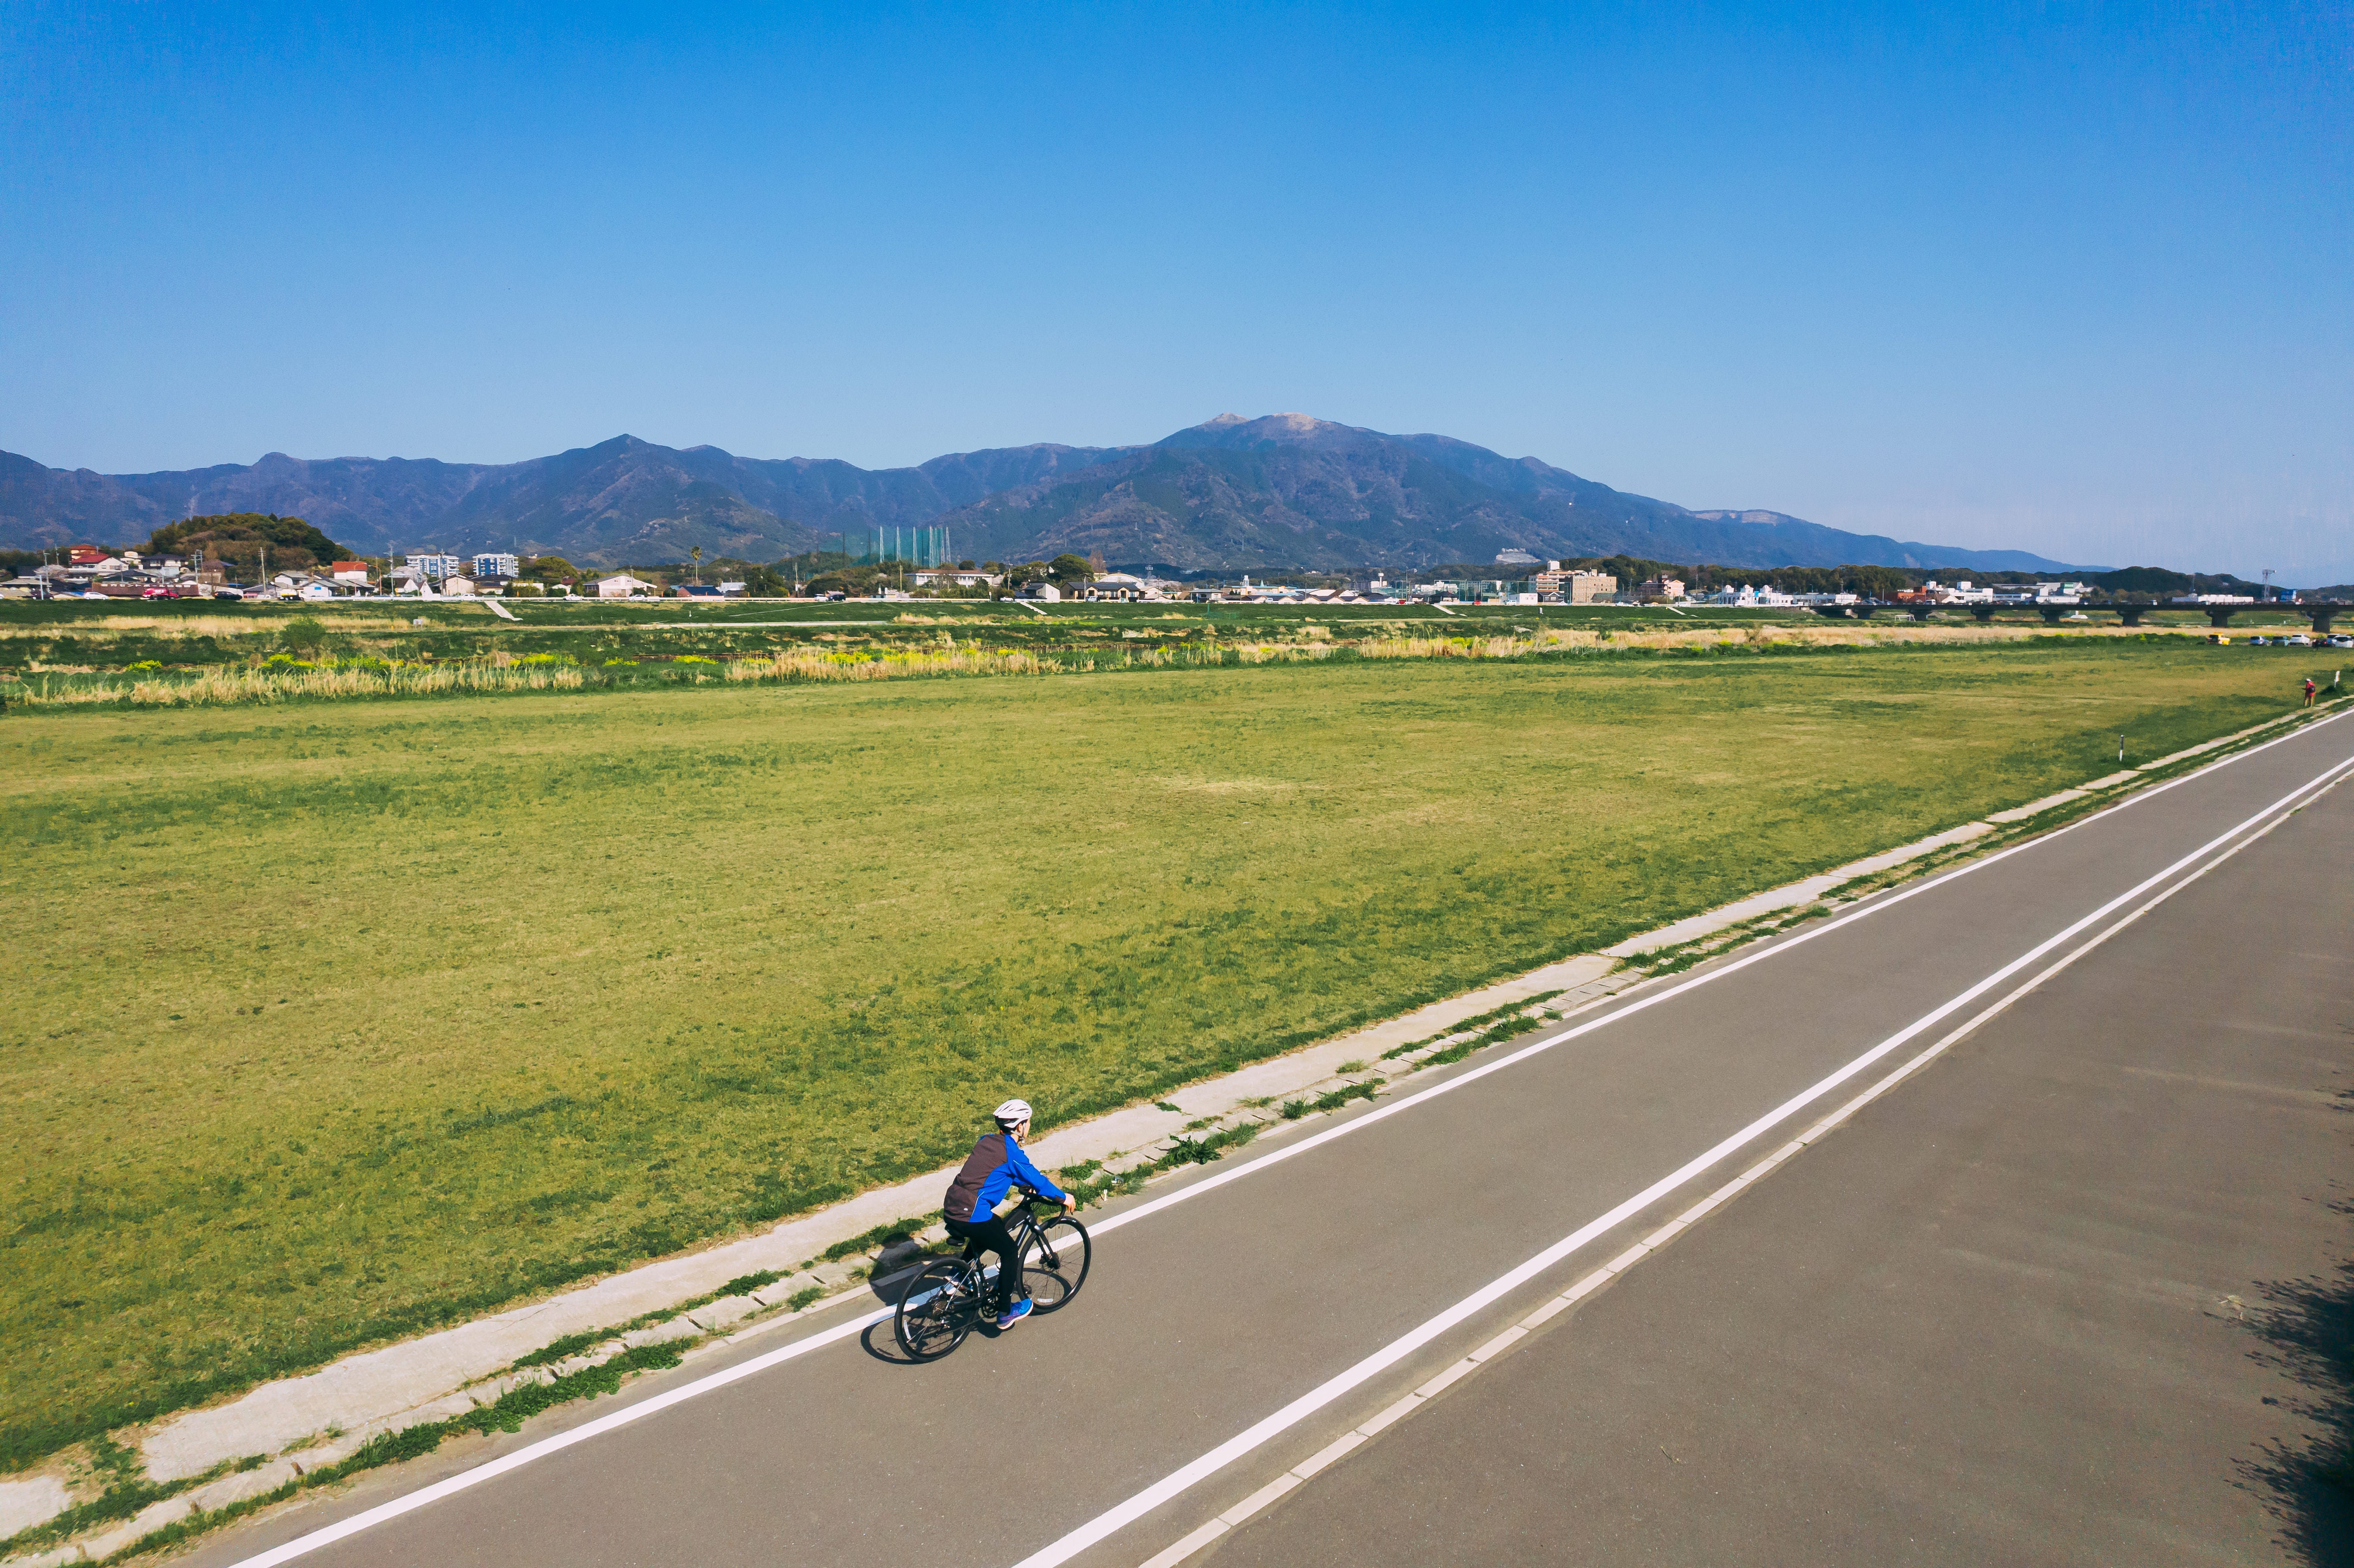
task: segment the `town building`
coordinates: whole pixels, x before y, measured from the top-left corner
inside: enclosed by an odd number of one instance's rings
[[[1742,608],[1795,608],[1800,601],[1797,597],[1774,589],[1769,586],[1762,588],[1745,584],[1736,587],[1728,587],[1692,601],[1701,604],[1723,605]],[[1847,602],[1852,602],[1853,596],[1849,596]]]
[[[1577,568],[1564,569],[1559,561],[1547,561],[1543,570],[1532,575],[1531,581],[1534,591],[1544,599],[1554,599],[1570,604],[1586,604],[1610,601],[1617,592],[1617,580],[1614,574]]]

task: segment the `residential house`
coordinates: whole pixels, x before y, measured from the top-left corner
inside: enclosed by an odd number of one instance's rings
[[[1159,597],[1143,578],[1126,573],[1108,572],[1094,578],[1084,589],[1084,598],[1092,601],[1138,601]]]
[[[1063,595],[1054,583],[1041,580],[1025,584],[1018,590],[1016,598],[1023,600],[1050,603],[1061,601]]]
[[[659,595],[660,589],[656,584],[640,579],[627,574],[615,574],[598,580],[594,585],[597,597],[603,599],[624,599],[639,594]]]

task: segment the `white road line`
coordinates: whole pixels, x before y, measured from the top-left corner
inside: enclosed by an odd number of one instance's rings
[[[2338,715],[2298,728],[2272,741],[2231,755],[2176,779],[2151,788],[2057,831],[2022,842],[1911,887],[1872,900],[1853,912],[1714,968],[1487,1064],[1467,1070],[1399,1099],[1092,1225],[1091,1233],[1099,1235],[1218,1188],[1464,1086],[1537,1054],[1899,904],[1929,890],[2090,823],[2348,715]],[[555,1454],[861,1332],[893,1315],[887,1307],[636,1403],[295,1539],[236,1563],[235,1568],[271,1568]]]
[[[1710,1213],[1763,1178],[1918,1070],[2147,915],[2279,827],[2301,806],[2281,813],[2261,830],[2239,841],[1935,1043],[1779,1149],[1704,1198],[1635,1247],[1545,1302],[1488,1343],[1286,1473],[1292,1485],[1308,1480],[1364,1441],[1402,1418],[1511,1343],[1628,1271]],[[1271,1486],[1221,1514],[1146,1562],[1141,1568],[1171,1568],[1268,1507],[1291,1487]],[[2335,788],[2347,775],[2342,771],[2321,789]]]
[[[1102,1234],[1289,1159],[1502,1070],[1520,1062],[1815,940],[2019,853],[2051,843],[2062,836],[2235,761],[2348,715],[2339,714],[2130,797],[2105,810],[1920,883],[1872,899],[1848,914],[1803,930],[1659,991],[1639,996],[1591,1019],[1336,1125],[1090,1226],[1092,1234]]]
[[[558,1452],[855,1334],[892,1316],[892,1308],[885,1308],[612,1413],[574,1429],[545,1438],[493,1460],[241,1561],[234,1568],[271,1568]]]
[[[1658,1181],[1255,1425],[1017,1563],[1015,1568],[1054,1568],[1261,1446],[1670,1194],[1848,1082],[1905,1044],[2085,930],[2354,766],[2351,758],[2338,762],[2261,810],[2055,934]],[[1649,1251],[1648,1244],[1639,1244],[1606,1266],[1607,1273],[1618,1273]],[[1771,1158],[1777,1161],[1804,1146],[1795,1140]],[[1444,1372],[1425,1386],[1434,1393],[1452,1377]]]

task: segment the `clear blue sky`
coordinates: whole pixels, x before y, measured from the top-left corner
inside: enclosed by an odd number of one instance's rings
[[[2354,23],[2337,6],[1976,10],[1489,7],[471,7],[364,9],[15,1],[0,21],[0,448],[111,472],[250,461],[268,450],[513,461],[629,432],[662,442],[891,465],[984,445],[1146,441],[1217,413],[1297,410],[1387,430],[1445,432],[1692,506],[1767,506],[1842,527],[2109,564],[2153,562],[2321,584],[2354,577]]]

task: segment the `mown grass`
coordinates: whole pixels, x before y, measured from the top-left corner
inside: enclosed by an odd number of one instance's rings
[[[985,1107],[1019,1091],[1051,1126],[1533,966],[2109,770],[2119,729],[2144,758],[2282,712],[2285,667],[2205,647],[2093,640],[2012,647],[1830,652],[1771,658],[1367,662],[834,686],[711,685],[644,694],[21,715],[0,722],[11,1005],[0,1039],[0,1461],[14,1466],[98,1431],[943,1163],[965,1149]]]

